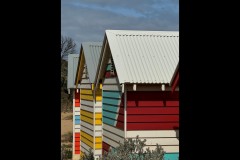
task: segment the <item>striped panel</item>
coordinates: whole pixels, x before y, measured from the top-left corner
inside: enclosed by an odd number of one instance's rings
[[[89,84],[80,84],[80,89],[91,89],[91,85]]]
[[[122,89],[123,88],[119,85],[111,84],[104,84],[102,88],[103,90],[114,91],[121,91]]]
[[[169,91],[128,91],[127,94],[127,130],[173,130],[179,128],[179,107],[178,92],[175,92],[174,94]],[[149,108],[150,110],[147,109]]]
[[[73,138],[75,138],[74,145],[75,151],[74,149],[74,154],[80,154],[80,133],[75,133],[75,137]]]
[[[179,136],[179,131],[177,130],[156,130],[148,131],[144,130],[146,131],[127,131],[126,133],[128,138],[134,138],[138,135],[140,137],[145,138],[154,137],[152,138],[161,137],[179,137],[178,134]]]
[[[103,82],[105,86],[106,85],[113,84],[117,84],[118,86],[119,83],[117,77],[114,77],[110,78],[105,78]]]

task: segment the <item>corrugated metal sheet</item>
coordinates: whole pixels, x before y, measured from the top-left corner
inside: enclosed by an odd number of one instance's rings
[[[102,42],[84,42],[81,47],[82,47],[86,63],[89,76],[90,83],[94,83],[94,82],[96,75],[97,68],[99,61],[101,51],[102,47]]]
[[[110,48],[120,83],[166,83],[164,84],[170,83],[171,79],[173,75],[179,60],[179,31],[141,31],[119,30],[106,30],[106,35]]]
[[[67,76],[68,80],[67,83],[67,87],[68,89],[72,88],[76,88],[75,83],[75,78],[78,65],[79,55],[80,54],[69,54],[68,57],[68,71]],[[80,85],[78,85],[78,88],[80,88]]]

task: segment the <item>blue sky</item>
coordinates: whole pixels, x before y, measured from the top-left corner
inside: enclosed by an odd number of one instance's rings
[[[77,45],[77,53],[79,53],[81,43],[89,41],[102,41],[104,36],[104,31],[107,29],[137,30],[169,31],[179,31],[179,0],[61,0],[61,35],[66,36],[73,38]]]

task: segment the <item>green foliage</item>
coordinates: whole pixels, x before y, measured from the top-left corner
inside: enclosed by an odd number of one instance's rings
[[[62,145],[61,146],[61,160],[68,160],[72,158],[72,151],[70,147],[70,146],[64,144]]]
[[[92,151],[92,149],[89,149],[88,155],[86,152],[82,152],[85,154],[79,159],[82,160],[94,160],[94,155]]]
[[[164,157],[165,152],[164,152],[162,147],[157,144],[155,150],[151,150],[148,148],[144,150],[143,148],[146,146],[146,139],[142,140],[138,138],[140,137],[138,135],[135,140],[130,138],[125,140],[123,144],[119,143],[119,146],[114,149],[110,149],[108,153],[104,153],[103,157],[99,158],[102,160],[164,160],[163,155]],[[95,160],[92,152],[88,152],[90,153],[88,155],[84,154],[86,155],[85,159],[84,158],[80,160]]]

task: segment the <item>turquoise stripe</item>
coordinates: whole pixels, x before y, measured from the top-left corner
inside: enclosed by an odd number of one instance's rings
[[[114,120],[104,117],[103,118],[103,123],[113,126],[114,126],[115,122]]]
[[[108,64],[106,70],[109,71],[111,70],[111,64]]]
[[[118,107],[119,106],[112,106],[104,104],[102,106],[103,110],[105,110],[117,113]]]
[[[75,118],[75,123],[76,125],[80,124],[80,120],[76,119]]]
[[[75,115],[75,120],[78,119],[76,120],[80,120],[80,115]]]
[[[122,93],[118,91],[114,92],[111,92],[103,91],[103,97],[106,97],[119,98],[117,99],[121,98],[122,94]]]
[[[178,160],[179,158],[179,153],[165,153],[164,156],[164,160]]]
[[[103,97],[102,102],[103,103],[110,104],[118,106],[120,100],[119,99],[115,99],[107,98]]]
[[[114,119],[116,120],[117,114],[118,113],[111,113],[103,110],[103,112],[102,110],[103,116]]]

